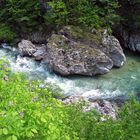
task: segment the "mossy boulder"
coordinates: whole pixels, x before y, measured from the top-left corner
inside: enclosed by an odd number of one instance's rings
[[[94,30],[91,32],[88,31],[79,27],[71,26],[64,26],[58,33],[54,34],[48,39],[47,50],[47,54],[44,59],[49,65],[53,71],[60,74],[65,76],[70,75],[86,75],[91,76],[99,74],[104,74],[110,71],[110,69],[114,66],[118,66],[118,67],[122,66],[123,62],[125,61],[125,57],[119,43],[116,38],[112,36],[108,36],[105,32],[101,31]]]
[[[79,27],[71,26],[67,26],[63,27],[59,32],[59,34],[63,35],[72,40],[78,42],[82,42],[80,43],[85,44],[89,46],[90,47],[99,49],[105,53],[108,57],[112,59],[114,67],[121,67],[125,61],[126,59],[121,46],[119,42],[115,37],[108,34],[107,30],[98,30],[94,29],[91,31],[86,30],[88,29],[83,29]]]
[[[89,47],[88,45],[80,43],[81,42],[76,42],[70,39],[63,35],[58,34],[54,34],[48,39],[47,53],[46,58],[45,56],[44,61],[47,61],[51,67],[51,69],[55,72],[65,76],[70,75],[85,75],[92,76],[98,74],[103,74],[107,72],[113,67],[113,63],[112,60],[101,51],[98,49]]]
[[[62,28],[59,32],[59,34],[66,36],[68,38],[73,40],[77,42],[78,41],[83,42],[85,44],[92,45],[94,42],[94,46],[95,44],[98,45],[101,43],[102,39],[101,35],[102,31],[98,31],[94,29],[94,31],[89,32],[89,30],[81,28],[77,26],[64,26],[63,29]]]

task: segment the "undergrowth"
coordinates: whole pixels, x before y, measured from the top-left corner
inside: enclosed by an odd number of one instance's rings
[[[56,99],[52,97],[52,91],[48,88],[40,88],[40,81],[28,81],[22,74],[16,73],[12,73],[9,68],[9,65],[6,61],[0,60],[0,140],[139,140],[140,136],[140,118],[139,120],[140,112],[140,105],[138,101],[134,100],[128,102],[121,108],[119,112],[116,120],[108,119],[105,121],[101,121],[101,115],[94,111],[87,112],[83,112],[83,103],[68,105],[64,105],[61,101]]]

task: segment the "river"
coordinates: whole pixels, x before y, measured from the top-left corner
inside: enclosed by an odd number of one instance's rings
[[[29,78],[30,79],[41,80],[43,84],[44,83],[50,83],[54,85],[58,86],[61,88],[64,95],[77,95],[82,94],[84,97],[96,99],[126,99],[130,94],[134,95],[140,92],[140,56],[129,53],[126,53],[126,56],[127,60],[123,67],[121,68],[115,68],[111,70],[108,74],[92,77],[77,76],[67,77],[62,77],[48,70],[47,64],[45,64],[38,62],[31,58],[26,57],[22,57],[18,55],[16,49],[11,47],[6,44],[2,44],[0,48],[0,54],[1,58],[9,61],[11,66],[12,71],[23,72],[27,74]]]

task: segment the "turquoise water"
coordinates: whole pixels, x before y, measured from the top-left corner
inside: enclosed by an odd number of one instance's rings
[[[37,79],[42,80],[43,83],[49,83],[54,84],[60,87],[65,95],[81,95],[87,98],[102,99],[126,98],[130,94],[136,94],[140,92],[140,56],[128,53],[126,53],[126,56],[127,60],[123,67],[118,69],[116,68],[112,69],[108,74],[92,77],[75,76],[69,77],[62,77],[57,75],[52,72],[49,71],[47,65],[42,63],[37,62],[31,58],[23,57],[18,56],[15,49],[14,50],[10,47],[5,44],[3,44],[3,48],[0,49],[0,56],[4,59],[9,60],[11,67],[13,71],[24,72],[28,75],[29,79]]]
[[[69,78],[76,82],[76,84],[82,87],[86,87],[89,94],[93,92],[94,95],[97,97],[101,96],[103,98],[124,98],[130,94],[134,95],[135,94],[140,93],[140,56],[128,53],[126,53],[126,56],[127,60],[123,67],[121,68],[116,68],[112,69],[109,73],[104,75],[98,76],[91,78],[81,77],[77,78]],[[97,90],[98,94],[94,93],[94,90]],[[93,91],[92,90],[93,88]]]

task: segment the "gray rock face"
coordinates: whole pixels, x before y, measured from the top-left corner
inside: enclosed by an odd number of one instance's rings
[[[18,42],[18,50],[20,55],[23,56],[32,56],[34,52],[35,53],[36,52],[36,48],[34,44],[30,41],[26,40],[22,40],[19,44]]]
[[[113,36],[109,36],[106,32],[104,35],[103,33],[102,40],[102,45],[101,50],[109,56],[113,62],[113,65],[117,67],[121,67],[124,63],[126,60],[126,58],[121,47],[119,41]]]
[[[94,34],[84,31],[82,29],[71,26],[67,26],[60,30],[59,34],[53,34],[48,40],[47,52],[47,56],[44,59],[44,61],[47,61],[49,65],[50,65],[52,70],[59,74],[67,76],[68,75],[86,75],[91,76],[99,74],[104,74],[110,71],[110,69],[114,66],[121,67],[125,61],[125,56],[121,47],[118,40],[114,37],[112,36],[108,36],[106,33],[102,34],[98,33]]]
[[[114,103],[112,103],[106,100],[96,100],[98,101],[89,102],[89,104],[85,109],[84,111],[89,111],[94,109],[98,112],[103,115],[103,117],[100,119],[103,121],[107,119],[104,117],[105,116],[107,116],[109,119],[110,117],[115,120],[117,115],[117,110],[118,108],[116,104]]]
[[[129,38],[128,46],[131,50],[135,52],[136,51],[140,52],[140,33],[136,34],[131,34],[131,36]]]
[[[47,47],[44,45],[38,45],[40,46],[36,46],[36,51],[37,52],[33,53],[33,58],[34,56],[35,60],[42,60],[45,56],[47,54],[46,50],[47,52]]]
[[[22,40],[18,45],[18,51],[21,56],[23,56],[34,57],[36,61],[37,60],[41,60],[45,57],[46,53],[46,45],[41,44],[43,45],[35,45],[30,41],[26,40]]]
[[[114,28],[114,33],[115,35],[119,40],[123,47],[124,46],[126,48],[128,48],[134,52],[140,52],[140,31],[133,31],[135,32],[131,31],[130,33],[124,29],[121,25],[118,25],[118,26]]]

